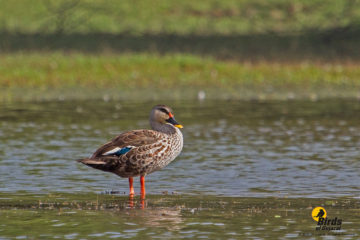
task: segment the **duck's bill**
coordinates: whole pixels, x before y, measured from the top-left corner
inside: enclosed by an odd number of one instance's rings
[[[178,128],[183,128],[183,126],[176,121],[174,117],[172,117],[167,120],[166,121],[171,124]]]

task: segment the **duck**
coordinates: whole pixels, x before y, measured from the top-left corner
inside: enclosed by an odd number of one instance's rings
[[[149,121],[152,129],[145,129],[133,130],[122,133],[97,149],[89,158],[79,159],[78,162],[99,170],[113,173],[123,178],[128,178],[129,182],[129,195],[134,196],[133,178],[140,176],[141,193],[141,197],[145,199],[145,176],[155,171],[161,170],[171,162],[181,153],[183,146],[183,136],[180,130],[183,126],[176,121],[172,109],[165,105],[160,104],[155,106],[151,109]]]

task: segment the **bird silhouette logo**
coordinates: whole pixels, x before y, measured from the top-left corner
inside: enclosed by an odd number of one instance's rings
[[[318,222],[320,218],[326,218],[327,214],[325,209],[322,207],[317,207],[313,209],[312,212],[312,218],[316,221]]]
[[[317,215],[316,216],[316,217],[321,218],[323,217],[325,213],[323,209],[320,209]]]

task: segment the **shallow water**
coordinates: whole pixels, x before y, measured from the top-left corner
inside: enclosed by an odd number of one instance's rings
[[[146,239],[150,238],[171,239],[187,238],[192,239],[206,238],[215,239],[278,239],[326,236],[329,240],[336,236],[340,236],[344,239],[354,239],[359,237],[358,225],[360,216],[359,203],[353,200],[340,199],[336,200],[311,199],[240,198],[226,197],[178,195],[174,196],[159,196],[151,195],[143,203],[136,197],[133,201],[133,207],[129,207],[129,197],[119,196],[88,194],[63,194],[39,195],[19,194],[1,195],[0,213],[2,221],[0,225],[0,237],[8,238],[13,237],[20,239],[26,238],[35,239],[98,239],[129,238]],[[312,206],[325,205],[328,215],[343,220],[341,230],[336,232],[320,231],[315,230],[317,224],[311,217]],[[144,205],[144,209],[140,208],[142,203]]]
[[[139,128],[148,128],[148,111],[158,102],[115,102],[97,101],[22,103],[0,104],[0,208],[0,214],[8,219],[0,224],[0,237],[29,236],[37,238],[97,238],[158,236],[162,238],[186,236],[191,237],[217,237],[226,233],[227,239],[250,236],[257,238],[264,237],[290,238],[314,229],[314,222],[309,215],[313,206],[326,204],[326,197],[332,201],[330,205],[332,217],[340,215],[347,221],[346,233],[358,234],[359,214],[358,206],[360,174],[360,102],[348,100],[326,100],[315,102],[306,101],[272,102],[244,101],[207,101],[201,102],[171,101],[165,103],[173,107],[176,119],[184,125],[184,148],[182,154],[165,169],[147,176],[147,196],[145,210],[141,210],[140,200],[136,199],[132,210],[124,193],[128,192],[127,180],[79,164],[74,160],[89,156],[98,147],[122,131]],[[78,202],[80,207],[62,206],[51,209],[38,204],[49,198],[53,204],[60,200],[50,196],[60,196],[71,202]],[[102,208],[95,208],[91,203],[88,211],[82,206],[88,202],[95,202],[100,198],[111,199]],[[25,232],[16,232],[16,225],[24,221],[29,225]],[[113,190],[117,195],[103,195]],[[139,192],[139,185],[137,181],[134,188]],[[15,206],[9,203],[14,202],[20,203]],[[268,210],[258,212],[259,208]],[[275,205],[269,207],[260,204]],[[344,234],[344,238],[353,238]],[[45,231],[42,225],[48,226]]]
[[[183,124],[184,146],[182,154],[164,170],[153,173],[146,178],[148,193],[160,194],[164,191],[188,194],[200,194],[247,197],[271,196],[306,197],[335,197],[340,196],[359,197],[360,167],[360,103],[355,101],[338,101],[315,102],[249,102],[213,101],[196,103],[188,102],[168,102],[174,109],[177,120]],[[0,192],[16,192],[22,190],[33,192],[100,192],[113,190],[127,193],[128,188],[126,179],[122,179],[113,174],[102,172],[79,164],[74,160],[88,156],[102,144],[123,131],[140,128],[148,128],[148,118],[149,110],[155,103],[93,102],[63,102],[29,103],[2,105],[0,112],[0,139],[1,143]]]

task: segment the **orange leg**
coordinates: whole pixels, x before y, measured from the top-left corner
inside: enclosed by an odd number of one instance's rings
[[[134,195],[135,193],[133,185],[133,179],[131,176],[129,179],[129,186],[130,190],[129,195]]]
[[[146,194],[145,189],[145,177],[143,176],[140,177],[141,189],[141,198],[144,199]]]

